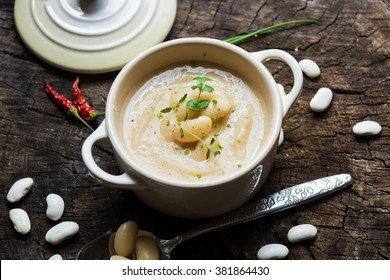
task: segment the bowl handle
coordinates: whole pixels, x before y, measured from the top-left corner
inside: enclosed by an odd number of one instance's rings
[[[109,187],[127,189],[135,190],[139,190],[146,189],[145,184],[141,185],[132,178],[129,174],[125,173],[118,175],[113,175],[108,173],[99,167],[96,163],[93,157],[92,153],[92,149],[94,145],[97,141],[108,139],[108,136],[106,128],[105,119],[100,125],[84,142],[82,148],[82,156],[84,163],[89,171],[90,175],[98,181],[104,185]]]
[[[302,89],[303,83],[303,76],[302,71],[298,63],[295,58],[288,53],[284,51],[276,49],[270,49],[268,50],[264,50],[256,52],[251,52],[250,54],[263,63],[269,60],[277,60],[281,61],[285,63],[289,66],[292,71],[294,79],[294,84],[290,92],[282,97],[283,111],[283,119],[289,110],[296,100],[300,93]]]

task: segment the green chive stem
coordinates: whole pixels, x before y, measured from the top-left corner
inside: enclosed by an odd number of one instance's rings
[[[224,41],[232,44],[236,44],[252,37],[260,35],[266,33],[267,31],[288,25],[294,24],[305,23],[313,23],[318,22],[318,20],[314,20],[307,19],[303,20],[294,20],[280,23],[269,26],[258,30],[247,34],[241,35],[224,40]]]

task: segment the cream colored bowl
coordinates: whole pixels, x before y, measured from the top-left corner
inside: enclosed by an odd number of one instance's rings
[[[170,215],[189,218],[200,218],[216,216],[230,211],[245,203],[258,191],[268,176],[273,164],[277,148],[283,118],[298,96],[302,88],[303,79],[302,73],[296,60],[289,54],[281,50],[266,50],[250,53],[234,45],[218,40],[206,38],[188,38],[173,40],[160,44],[145,51],[129,62],[121,71],[116,78],[109,92],[106,107],[106,118],[95,132],[90,135],[83,144],[82,151],[83,160],[91,175],[105,186],[132,190],[144,202],[154,208]],[[262,145],[252,161],[241,168],[234,174],[211,180],[201,180],[188,182],[167,177],[163,177],[139,165],[127,152],[124,137],[124,112],[129,99],[144,82],[145,77],[170,64],[183,64],[189,61],[197,61],[215,64],[239,74],[246,81],[260,92],[263,104],[266,109],[264,135]],[[109,174],[101,169],[96,163],[92,155],[92,147],[98,140],[108,139],[112,145],[118,165],[124,173],[118,176]],[[282,61],[291,68],[294,78],[294,84],[290,93],[282,96],[279,92],[275,81],[272,76],[262,63],[270,58]]]

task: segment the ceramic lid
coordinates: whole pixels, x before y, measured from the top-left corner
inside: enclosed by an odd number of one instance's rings
[[[69,71],[81,73],[103,73],[121,69],[124,65],[140,52],[164,40],[171,28],[175,19],[177,2],[173,0],[38,0],[26,1],[22,0],[16,0],[14,9],[16,26],[19,34],[24,42],[36,56],[54,66]]]

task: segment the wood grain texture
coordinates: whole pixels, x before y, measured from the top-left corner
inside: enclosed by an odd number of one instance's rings
[[[320,19],[319,23],[285,27],[241,44],[242,48],[250,52],[271,48],[279,48],[287,51],[297,59],[310,58],[317,62],[321,69],[321,76],[316,79],[305,78],[303,92],[283,123],[285,141],[279,149],[273,169],[261,193],[269,193],[291,185],[317,178],[349,171],[355,180],[352,187],[319,202],[291,211],[199,237],[184,243],[174,251],[172,257],[178,259],[255,259],[257,250],[263,245],[276,242],[286,244],[290,251],[287,259],[390,259],[390,143],[389,139],[390,101],[390,6],[388,1],[371,0],[367,1],[339,0],[331,1],[246,1],[242,0],[204,1],[178,0],[177,18],[167,40],[193,36],[201,36],[225,39],[276,23],[296,19]],[[64,259],[74,259],[79,249],[89,241],[128,220],[137,221],[141,229],[150,230],[164,238],[172,237],[203,222],[170,217],[151,209],[138,200],[131,192],[103,187],[90,177],[81,159],[81,146],[90,131],[53,106],[42,89],[41,80],[46,79],[61,92],[68,94],[76,74],[55,69],[36,58],[23,44],[16,31],[13,16],[13,1],[0,0],[0,146],[0,259],[47,259],[54,254],[61,254]],[[65,211],[61,221],[72,220],[81,225],[78,235],[56,246],[48,245],[44,239],[47,230],[56,223],[46,219],[46,195],[57,192],[65,200]],[[108,91],[117,72],[98,75],[81,75],[81,86],[98,111],[103,111]],[[309,222],[318,228],[318,234],[314,240],[296,244],[288,244],[287,232],[293,225]],[[29,194],[20,202],[11,204],[6,201],[6,195],[13,182],[28,175],[36,181]],[[320,87],[330,87],[335,94],[330,109],[322,113],[312,113],[309,108],[310,99]],[[31,217],[32,231],[24,237],[16,233],[8,216],[9,210],[18,207],[25,209]],[[352,132],[353,124],[363,120],[375,120],[383,126],[380,136],[364,138],[355,136]],[[106,171],[118,173],[111,148],[107,145],[99,145],[94,151],[97,160]],[[277,63],[266,64],[277,81],[290,89],[292,77],[287,67]],[[92,125],[98,127],[100,120]]]

